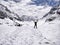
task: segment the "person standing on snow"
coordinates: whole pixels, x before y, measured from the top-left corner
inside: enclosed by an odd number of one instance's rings
[[[34,22],[34,28],[38,29],[37,28],[37,25],[38,19],[35,19]]]

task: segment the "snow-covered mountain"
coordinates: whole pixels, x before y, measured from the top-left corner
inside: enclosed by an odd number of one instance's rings
[[[52,7],[50,11],[45,15],[44,14],[43,18],[47,18],[46,22],[47,21],[54,21],[56,19],[60,20],[60,5],[58,6]]]
[[[12,12],[5,6],[1,4],[0,5],[0,18],[5,19],[3,18],[7,18],[7,17],[12,19],[12,18],[16,17],[17,18],[16,14],[15,14]]]
[[[31,2],[32,4],[31,0],[26,1],[28,0],[11,0],[13,1],[9,0],[1,0],[0,5],[0,45],[60,45],[60,6],[59,5],[55,7],[53,7],[46,5],[45,6],[41,5],[38,6],[34,5],[30,5]],[[34,27],[34,21],[32,20],[35,20],[38,19],[37,27],[38,27],[36,30]],[[17,2],[14,2],[15,1]]]
[[[51,7],[49,6],[40,6],[32,5],[28,5],[28,4],[30,1],[31,0],[27,1],[25,0],[24,2],[23,0],[19,3],[16,3],[12,1],[4,2],[6,1],[1,1],[1,4],[5,5],[11,13],[15,13],[12,15],[10,15],[14,17],[15,16],[21,18],[21,21],[23,16],[25,18],[23,20],[26,19],[26,15],[27,17],[31,17],[29,20],[32,18],[35,18],[37,15],[38,18],[42,18],[43,16],[44,15],[50,11]],[[33,10],[32,11],[32,9],[33,9]],[[45,11],[44,12],[44,10],[45,10]],[[47,12],[47,10],[48,10],[48,11]],[[43,14],[42,15],[42,13],[43,13]],[[25,14],[25,17],[24,16]]]
[[[12,20],[15,19],[15,20],[19,20],[19,21],[31,21],[34,20],[37,17],[38,20],[40,20],[41,18],[45,18],[46,17],[50,18],[53,14],[52,13],[54,13],[55,16],[55,8],[57,11],[58,9],[56,9],[56,8],[58,8],[58,6],[55,7],[50,7],[50,6],[46,5],[45,6],[28,5],[28,3],[30,3],[31,2],[31,0],[28,0],[28,1],[26,0],[24,1],[24,0],[21,0],[21,2],[20,3],[16,3],[14,1],[10,0],[1,1],[1,5],[0,6],[1,9],[0,11],[1,11],[1,13],[3,13],[0,17],[8,17],[9,18],[12,19]],[[3,8],[1,8],[2,6]],[[6,1],[8,1],[6,2]],[[4,15],[4,14],[6,14]],[[32,9],[33,9],[33,10]],[[2,11],[3,10],[3,11]],[[44,10],[45,10],[45,11]],[[51,13],[51,14],[50,14]],[[55,18],[55,17],[54,17]]]

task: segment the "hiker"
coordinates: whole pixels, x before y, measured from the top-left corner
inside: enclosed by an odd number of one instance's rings
[[[37,28],[37,24],[38,20],[36,20],[38,19],[34,20],[34,28],[38,29]]]

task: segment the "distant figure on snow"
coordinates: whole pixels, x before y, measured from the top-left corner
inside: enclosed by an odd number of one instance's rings
[[[38,19],[37,19],[35,20],[34,21],[34,28],[38,29],[37,28],[37,25]]]

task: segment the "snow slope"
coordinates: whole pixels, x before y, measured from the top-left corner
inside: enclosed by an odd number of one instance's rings
[[[12,13],[10,13],[3,8],[3,12],[9,13],[7,14],[13,18],[13,20],[9,19],[9,17],[2,19],[0,19],[0,45],[60,45],[59,41],[60,43],[60,15],[59,17],[60,14],[56,12],[58,11],[59,12],[58,8],[60,8],[60,7],[56,7],[57,9],[56,10],[52,10],[52,8],[48,6],[41,6],[29,5],[27,4],[30,0],[29,1],[28,0],[26,4],[26,2],[24,3],[16,3],[12,1],[11,3],[11,1],[7,2],[3,1],[0,3],[2,4],[8,8],[11,12]],[[28,17],[31,17],[29,16],[33,17],[33,20],[37,15],[38,20],[39,19],[38,23],[38,27],[36,30],[34,27],[34,22],[32,21],[19,21],[13,17],[15,17],[15,14],[17,14],[16,17],[20,17],[19,18],[24,15],[25,15],[28,20],[27,16]],[[18,24],[22,24],[21,26],[17,26],[15,25],[20,25]],[[2,11],[1,9],[0,11]],[[52,12],[54,13],[51,13]]]
[[[7,44],[12,45],[60,45],[59,41],[60,43],[59,38],[60,40],[60,33],[59,29],[60,31],[59,25],[60,27],[60,21],[57,20],[49,23],[47,21],[46,24],[43,20],[38,22],[40,25],[39,24],[37,29],[34,29],[32,25],[31,26],[30,23],[32,24],[34,23],[32,22],[30,22],[31,23],[28,22],[30,24],[26,25],[28,24],[24,24],[23,26],[19,27],[13,25],[14,23],[13,22],[10,24],[8,24],[4,23],[0,25],[0,44],[3,45],[9,45]],[[5,23],[6,18],[4,21]],[[0,21],[2,22],[1,19]],[[10,20],[10,22],[11,22],[11,21]],[[45,23],[42,23],[43,22]],[[43,24],[40,24],[41,23]]]

